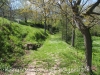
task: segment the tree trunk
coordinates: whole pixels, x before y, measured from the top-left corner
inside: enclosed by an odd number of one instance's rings
[[[90,32],[90,28],[87,27],[87,25],[86,27],[82,21],[81,17],[80,17],[76,15],[75,16],[74,20],[76,24],[76,26],[81,32],[84,38],[84,43],[86,51],[86,66],[90,73],[92,70],[91,71],[92,60],[92,40]]]
[[[74,47],[75,43],[75,29],[73,27],[72,31],[72,35],[71,46]]]
[[[84,43],[86,51],[86,66],[89,70],[89,72],[93,71],[91,70],[92,60],[92,40],[91,35],[89,29],[90,28],[85,28],[85,30],[83,31],[81,30],[82,33],[84,38]]]
[[[86,50],[86,66],[90,73],[92,72],[91,68],[92,62],[92,41],[90,31],[89,32],[90,28],[89,27],[84,25],[83,18],[82,18],[79,10],[79,6],[81,2],[81,0],[78,0],[77,4],[76,2],[72,5],[73,15],[73,20],[75,21],[76,25],[76,26],[81,32],[84,38],[84,43]],[[94,9],[95,7],[94,5],[92,8]],[[91,7],[90,9],[89,12],[90,10],[89,14],[91,11]],[[100,0],[98,0],[98,1],[99,1]]]
[[[63,21],[61,25],[62,25],[61,31],[62,29],[62,40],[65,40],[64,35],[64,24]]]
[[[25,17],[25,23],[27,23],[27,17]]]
[[[68,41],[68,36],[67,38],[68,34],[67,36],[68,30],[68,26],[67,15],[66,16],[66,20],[65,31],[65,40],[66,44]]]
[[[44,32],[46,35],[47,26],[46,22],[46,18],[45,17],[44,26]]]
[[[9,13],[9,18],[11,22],[12,19],[12,10],[10,6],[9,10],[10,8]]]

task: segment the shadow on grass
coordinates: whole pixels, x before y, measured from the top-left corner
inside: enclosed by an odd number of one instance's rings
[[[98,75],[92,71],[91,73],[90,71],[90,75]]]

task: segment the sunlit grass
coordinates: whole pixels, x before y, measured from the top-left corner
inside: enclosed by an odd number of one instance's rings
[[[83,72],[86,70],[82,68],[84,67],[82,66],[86,66],[84,65],[86,64],[84,58],[85,60],[85,52],[84,50],[80,50],[73,48],[69,45],[62,41],[58,35],[51,35],[44,43],[44,44],[40,49],[39,47],[38,51],[31,51],[31,54],[25,57],[25,59],[26,57],[28,62],[29,60],[29,63],[37,61],[43,61],[41,62],[40,62],[36,65],[40,65],[40,64],[44,66],[46,67],[44,68],[49,68],[49,69],[55,66],[56,63],[56,66],[58,62],[58,69],[63,70],[61,73],[61,75],[67,75],[65,74],[72,75],[77,75],[81,73],[79,72]],[[96,51],[93,51],[93,63],[93,67],[94,65],[96,69],[95,71],[93,70],[94,73],[96,73],[96,75],[99,75],[100,74],[99,69],[100,71],[100,56],[99,58],[100,53],[98,52],[99,50],[99,44],[98,43],[100,42],[98,42],[100,38],[98,37],[93,37],[94,42],[93,43],[93,50],[94,50],[94,46],[96,50]],[[73,72],[70,72],[72,70],[77,70]],[[42,64],[44,63],[42,62],[46,62],[46,64]],[[47,65],[48,62],[49,65]],[[68,73],[69,70],[70,73]],[[98,45],[96,45],[97,43]]]
[[[100,74],[100,37],[93,36],[92,38],[93,40],[93,65],[95,66],[97,71],[94,72],[98,75]]]
[[[77,38],[78,41],[76,41],[76,46],[78,47],[74,48],[67,44],[63,41],[62,41],[60,37],[62,35],[58,35],[58,34],[56,35],[52,35],[44,42],[43,46],[36,51],[31,50],[27,51],[30,52],[22,57],[21,58],[22,61],[27,65],[33,63],[31,62],[36,62],[36,65],[34,66],[38,66],[42,65],[42,67],[47,69],[51,69],[56,66],[57,69],[62,70],[61,75],[67,75],[65,74],[72,75],[77,75],[81,72],[80,71],[85,64],[85,60],[84,62],[85,56],[85,52],[84,47],[83,38]],[[17,43],[21,41],[18,40],[21,38],[23,38],[21,42],[25,43],[24,44],[29,42],[34,43],[42,42],[40,38],[40,40],[37,40],[37,37],[35,35],[39,36],[40,37],[38,34],[39,34],[46,37],[43,33],[44,33],[44,30],[40,28],[36,29],[38,28],[33,28],[29,26],[24,26],[17,23],[11,23],[12,25],[13,27],[14,25],[19,28],[21,29],[16,29],[17,31],[21,30],[21,32],[19,33],[14,32],[18,35],[15,36],[23,35],[22,37],[16,38],[16,37],[11,35],[10,38],[12,38],[16,44]],[[94,72],[98,75],[100,74],[99,69],[100,71],[100,37],[94,37],[93,35],[92,39],[93,37],[93,66],[95,66],[96,71],[92,71]],[[4,23],[5,22],[10,24],[10,23],[8,20],[4,19],[3,21],[1,17],[0,19],[0,24]],[[73,72],[70,71],[73,70],[77,70]],[[20,74],[16,74],[14,75],[18,75]],[[59,75],[59,74],[60,73],[56,74]]]
[[[40,43],[42,44],[45,40],[47,38],[48,34],[45,35],[44,32],[45,31],[41,28],[34,28],[26,25],[22,25],[18,23],[12,21],[6,20],[8,19],[2,18],[0,16],[0,73],[1,71],[5,72],[4,70],[7,68],[8,69],[15,67],[15,68],[18,67],[16,68],[22,67],[26,65],[31,61],[34,60],[30,58],[32,57],[27,55],[28,56],[24,56],[27,58],[24,58],[23,54],[24,55],[26,50],[24,48],[23,50],[23,45],[27,44],[28,43],[36,43],[34,44],[39,43],[40,45]],[[34,54],[33,53],[33,50],[32,53],[30,52],[31,54],[30,55]],[[20,75],[19,72],[18,74],[14,74],[16,75]],[[5,71],[7,72],[9,71]],[[6,61],[3,61],[4,60]]]
[[[95,71],[93,71],[97,74],[95,75],[99,75],[100,74],[99,69],[100,71],[100,37],[94,36],[92,36],[92,45],[93,43],[92,49],[93,53],[91,54],[93,55],[92,58],[92,66],[95,66]],[[76,44],[77,48],[76,46],[77,49],[82,49],[83,53],[84,51],[84,42],[82,38],[80,37],[78,37],[77,40]]]
[[[29,61],[33,62],[38,61],[43,61],[40,63],[38,64],[42,64],[42,62],[44,62],[49,63],[49,66],[46,66],[46,68],[50,68],[54,67],[57,63],[58,65],[58,69],[62,69],[62,71],[65,67],[66,70],[65,71],[71,69],[77,69],[81,68],[83,64],[82,60],[84,60],[84,57],[83,52],[80,52],[74,48],[73,48],[69,45],[67,44],[63,41],[62,41],[58,35],[51,35],[44,43],[42,47],[37,50],[39,51],[31,51],[30,55],[26,56],[25,59],[27,58],[28,59],[27,61],[31,60]],[[63,74],[64,74],[64,70],[62,73]]]

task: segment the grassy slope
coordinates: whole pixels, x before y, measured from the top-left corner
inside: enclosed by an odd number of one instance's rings
[[[9,67],[15,64],[16,63],[18,64],[16,65],[20,66],[21,64],[22,63],[18,63],[17,62],[21,61],[22,60],[18,57],[20,57],[24,55],[24,50],[22,48],[23,45],[27,43],[43,43],[43,41],[48,37],[44,34],[44,30],[40,28],[36,29],[38,28],[33,28],[29,26],[22,25],[14,22],[10,22],[10,21],[4,18],[0,18],[0,70],[5,68],[8,67]]]

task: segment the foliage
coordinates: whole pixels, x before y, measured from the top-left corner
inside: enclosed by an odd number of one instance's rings
[[[4,63],[9,65],[13,65],[16,61],[16,59],[19,59],[17,58],[21,56],[25,53],[24,52],[21,48],[22,48],[22,41],[21,43],[22,39],[21,36],[22,36],[20,32],[22,32],[20,27],[18,25],[14,24],[8,24],[4,23],[6,24],[1,24],[0,27],[0,31],[1,29],[0,33],[1,37],[0,35],[0,56],[2,60],[1,59],[0,63]],[[1,19],[0,21],[1,23]]]
[[[91,30],[91,35],[94,36],[100,36],[100,26],[98,25],[94,26]]]

